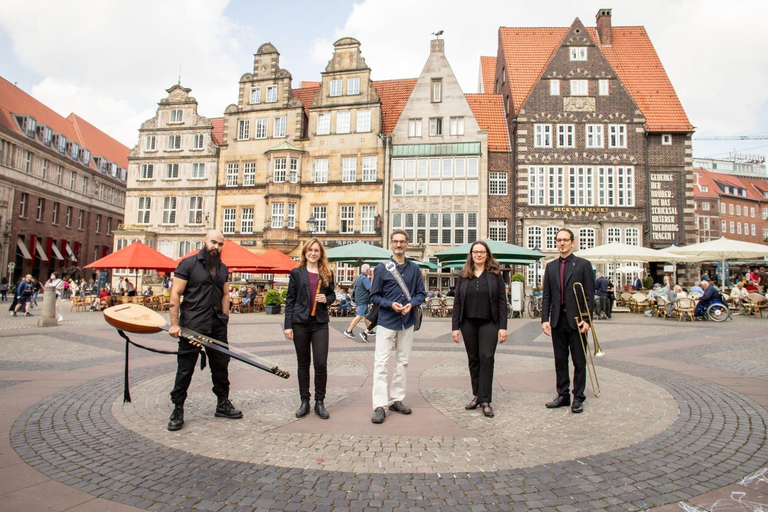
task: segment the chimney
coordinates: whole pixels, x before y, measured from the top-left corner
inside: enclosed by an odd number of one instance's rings
[[[605,9],[600,9],[596,15],[596,28],[600,44],[603,46],[612,46],[611,14],[611,9],[603,8]]]

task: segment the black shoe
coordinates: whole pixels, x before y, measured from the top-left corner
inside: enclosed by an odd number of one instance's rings
[[[295,415],[297,418],[301,418],[307,415],[310,411],[309,400],[302,400],[301,404],[299,408],[296,412]]]
[[[475,396],[470,403],[465,406],[466,411],[467,410],[475,410],[478,406],[479,405],[478,398],[479,397]]]
[[[579,413],[583,412],[583,407],[582,402],[578,400],[574,400],[574,401],[571,407],[571,411],[574,413]]]
[[[483,414],[487,417],[492,418],[494,417],[494,413],[490,403],[483,403],[482,405],[481,403]]]
[[[322,419],[329,419],[330,416],[324,405],[323,401],[316,401],[315,403],[314,410],[317,415]]]
[[[570,404],[570,398],[562,396],[557,396],[553,401],[546,403],[546,408],[557,408],[571,405]]]
[[[412,413],[412,409],[406,406],[400,401],[396,401],[389,406],[389,410],[401,413],[401,414],[408,415]]]
[[[33,316],[31,313],[27,312],[26,311],[25,316],[29,317]]]
[[[172,431],[176,431],[180,430],[183,426],[184,422],[184,414],[183,405],[175,405],[174,409],[170,418],[167,428],[167,430]]]
[[[369,341],[368,336],[365,332],[361,332],[360,334],[360,338],[366,343],[370,342]]]
[[[219,402],[216,408],[215,417],[225,417],[231,419],[239,419],[243,417],[242,411],[235,409],[229,399]]]
[[[355,337],[354,333],[349,331],[345,330],[343,334],[347,337],[351,339],[355,339]]]
[[[374,412],[372,419],[371,418],[372,423],[379,424],[383,423],[385,419],[386,415],[386,413],[383,407],[377,407]]]

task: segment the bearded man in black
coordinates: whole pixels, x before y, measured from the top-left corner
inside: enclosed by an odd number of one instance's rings
[[[171,326],[168,332],[172,336],[179,339],[182,326],[227,344],[227,327],[229,318],[228,269],[221,261],[221,253],[224,243],[224,236],[220,231],[210,230],[203,241],[203,248],[196,254],[181,260],[174,274],[169,307]],[[177,355],[178,366],[174,388],[171,393],[174,409],[167,427],[170,431],[180,430],[184,423],[184,404],[198,357],[198,352],[185,338],[180,338],[179,352],[188,352]],[[228,365],[230,357],[217,351],[206,349],[213,382],[213,392],[217,398],[216,417],[239,419],[243,417],[242,412],[234,408],[229,399]]]

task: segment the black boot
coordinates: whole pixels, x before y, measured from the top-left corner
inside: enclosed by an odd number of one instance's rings
[[[297,418],[301,418],[307,415],[310,411],[309,399],[306,400],[302,400],[299,408],[296,412],[295,415]]]
[[[317,415],[323,419],[329,419],[330,416],[325,407],[323,401],[316,401],[315,403],[314,410]]]
[[[232,419],[239,419],[243,417],[243,415],[241,411],[234,408],[230,400],[226,399],[224,400],[220,400],[216,408],[215,417],[224,417]]]
[[[184,415],[183,404],[177,404],[174,408],[167,427],[167,430],[171,431],[175,431],[179,430],[183,427],[184,421]]]

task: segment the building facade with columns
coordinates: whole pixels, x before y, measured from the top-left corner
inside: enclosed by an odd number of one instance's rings
[[[218,135],[222,118],[210,119],[197,114],[198,104],[190,89],[177,84],[166,90],[167,96],[160,100],[155,116],[141,124],[138,143],[131,150],[128,159],[128,188],[124,221],[115,232],[115,251],[139,240],[171,258],[176,259],[200,247],[205,233],[214,227],[218,160]],[[115,274],[122,274],[125,270],[116,270]]]
[[[113,231],[123,216],[128,148],[75,114],[63,117],[5,79],[0,78],[0,205],[0,265],[2,275],[14,282],[22,275],[31,274],[44,282],[50,272],[85,277],[82,267],[110,253],[113,245]]]
[[[577,17],[569,28],[500,28],[495,67],[483,61],[482,70],[494,70],[494,76],[481,82],[503,96],[514,153],[513,241],[521,245],[556,255],[555,234],[562,227],[571,228],[576,233],[577,250],[616,241],[659,248],[676,243],[690,243],[694,239],[691,140],[693,129],[644,27],[611,27],[611,9],[601,9],[596,16],[596,28],[586,28]],[[532,264],[527,270],[531,281],[537,272]],[[620,283],[623,276],[614,273],[613,278]]]

